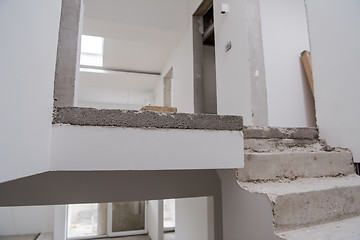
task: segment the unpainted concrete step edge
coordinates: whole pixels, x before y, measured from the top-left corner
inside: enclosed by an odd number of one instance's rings
[[[324,146],[319,143],[321,142],[317,139],[244,139],[244,149],[249,152],[265,152],[288,151],[293,150],[314,151],[318,151],[323,150]]]
[[[290,179],[305,178],[346,175],[353,174],[355,171],[351,152],[344,150],[340,150],[338,151],[327,152],[323,151],[305,152],[288,151],[282,152],[258,153],[245,153],[245,166],[237,171],[239,181],[263,181],[281,179],[286,178]]]
[[[244,126],[243,132],[244,134],[244,138],[247,139],[253,138],[254,139],[269,139],[273,138],[280,139],[318,139],[319,136],[317,128],[294,128],[272,127],[256,127]]]
[[[272,203],[273,221],[276,232],[286,231],[343,219],[360,215],[360,183],[360,177],[356,175],[349,175],[349,176],[334,178],[322,178],[302,179],[286,182],[271,182],[261,183],[239,182],[240,186],[248,191],[266,194]]]

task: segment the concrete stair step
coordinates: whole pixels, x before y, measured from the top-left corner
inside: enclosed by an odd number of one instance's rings
[[[360,215],[360,180],[359,176],[353,174],[348,176],[340,177],[306,178],[290,181],[270,181],[258,183],[254,182],[239,182],[241,187],[251,192],[266,194],[272,203],[273,221],[276,232],[282,232],[338,220]]]
[[[319,140],[315,139],[244,139],[244,148],[246,152],[259,152],[257,153],[266,152],[275,152],[284,151],[288,150],[295,149],[306,151],[319,151],[324,150],[324,145],[321,144]]]
[[[290,240],[318,239],[329,240],[356,240],[360,239],[360,217],[354,217],[356,218],[351,218],[339,221],[337,221],[325,224],[318,225],[307,228],[299,229],[291,231],[279,233],[277,234],[280,238]]]
[[[238,181],[260,181],[281,179],[286,178],[293,179],[306,177],[307,178],[329,176],[333,176],[346,175],[354,173],[354,165],[352,159],[352,155],[350,151],[339,149],[327,152],[325,151],[317,151],[309,152],[300,148],[301,149],[292,149],[291,151],[258,153],[258,152],[245,153],[245,164],[244,168],[238,170]]]

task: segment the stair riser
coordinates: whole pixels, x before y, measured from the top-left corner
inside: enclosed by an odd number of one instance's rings
[[[257,153],[245,154],[245,167],[238,170],[238,181],[249,181],[268,180],[286,178],[293,179],[301,177],[316,177],[331,176],[346,175],[354,173],[354,167],[351,153],[347,151],[342,151],[338,152],[297,152]]]
[[[360,193],[360,186],[354,186],[350,187],[346,187],[336,188],[313,192],[300,193],[296,193],[273,197],[269,197],[273,199],[273,209],[274,225],[277,232],[285,231],[309,226],[347,218],[360,215]]]
[[[302,148],[306,149],[310,151],[314,149],[315,150],[320,150],[323,148],[322,147],[316,139],[245,139],[244,142],[244,149],[253,152],[273,152],[277,150],[278,151],[291,150],[291,148]]]

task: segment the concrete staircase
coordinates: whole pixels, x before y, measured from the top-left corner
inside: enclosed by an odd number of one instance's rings
[[[360,198],[360,177],[356,176],[351,152],[345,149],[329,147],[324,141],[319,140],[316,129],[265,128],[245,128],[244,132],[245,142],[245,167],[237,171],[238,184],[244,189],[252,193],[259,193],[267,196],[272,210],[273,224],[276,235],[283,239],[360,239],[360,229],[356,226],[360,221]]]

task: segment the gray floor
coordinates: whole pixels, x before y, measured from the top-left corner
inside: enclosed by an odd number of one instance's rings
[[[151,238],[147,235],[139,235],[137,236],[120,237],[114,238],[104,238],[98,240],[151,240]],[[164,233],[164,240],[175,240],[175,234],[174,232]],[[152,239],[155,240],[157,239]]]
[[[32,235],[12,236],[0,236],[0,240],[32,240],[39,239],[39,234],[32,234]],[[114,238],[107,238],[97,239],[100,240],[151,240],[151,238],[147,235],[139,235],[137,236],[120,237]],[[174,232],[164,233],[164,240],[175,240],[175,234]],[[42,238],[45,239],[52,239],[52,237],[50,238]]]

